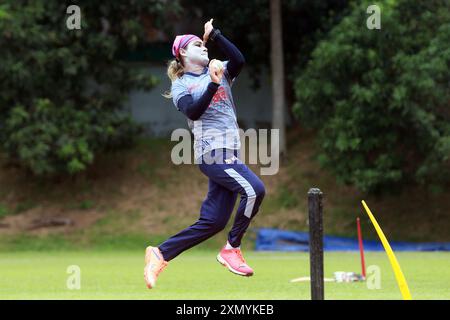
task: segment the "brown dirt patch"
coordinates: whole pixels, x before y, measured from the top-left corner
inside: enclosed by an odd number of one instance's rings
[[[91,225],[101,218],[104,214],[95,210],[66,210],[56,207],[42,205],[31,209],[19,214],[4,217],[1,221],[3,225],[6,225],[7,227],[0,228],[0,234],[9,234],[26,233],[32,235],[46,235],[50,233],[67,233],[89,227]],[[43,226],[46,224],[51,224],[52,222],[63,224],[56,226]]]

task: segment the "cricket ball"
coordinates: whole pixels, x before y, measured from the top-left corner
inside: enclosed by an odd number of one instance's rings
[[[210,66],[215,68],[220,71],[221,70],[225,67],[224,66],[222,62],[222,61],[215,59],[211,62]]]

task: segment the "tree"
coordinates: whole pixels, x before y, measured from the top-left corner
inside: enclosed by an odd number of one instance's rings
[[[287,150],[286,145],[285,133],[286,129],[285,118],[285,107],[284,74],[282,30],[282,17],[280,0],[271,0],[270,3],[271,25],[271,52],[272,86],[273,103],[272,110],[272,129],[279,129],[279,146],[280,154],[286,155]]]
[[[444,0],[432,0],[411,5],[408,0],[386,1],[381,2],[382,21],[381,30],[368,30],[366,26],[366,9],[371,3],[367,1],[354,7],[351,14],[342,20],[315,49],[304,73],[298,75],[295,86],[297,101],[294,108],[295,113],[302,123],[319,130],[320,161],[335,172],[338,178],[345,183],[353,184],[365,191],[392,191],[410,183],[441,184],[449,181],[450,134],[450,115],[449,111],[450,91],[448,85],[450,81],[450,4]]]
[[[132,88],[151,88],[156,82],[150,75],[139,73],[119,58],[122,51],[132,50],[144,37],[140,16],[145,14],[154,17],[155,24],[164,22],[163,15],[172,10],[177,10],[178,2],[174,1],[169,4],[163,0],[140,0],[113,2],[78,1],[77,4],[81,10],[81,29],[69,30],[66,26],[66,10],[68,5],[56,0],[17,1],[7,0],[0,6],[0,61],[1,94],[0,99],[0,147],[8,156],[10,160],[38,175],[48,175],[66,173],[74,174],[83,170],[95,159],[95,154],[104,150],[129,145],[139,128],[132,122],[129,115],[121,111],[124,102]]]

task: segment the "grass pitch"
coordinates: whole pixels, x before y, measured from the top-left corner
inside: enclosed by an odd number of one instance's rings
[[[215,260],[217,252],[211,251],[192,250],[184,253],[172,261],[160,276],[156,288],[148,291],[143,280],[143,250],[114,252],[110,251],[64,251],[0,253],[0,299],[152,299],[156,300],[169,299],[191,300],[196,299],[273,299],[277,300],[310,299],[310,282],[290,283],[291,279],[309,275],[309,253],[290,253],[244,252],[247,262],[255,269],[255,276],[247,278],[234,275]],[[397,257],[407,280],[413,299],[450,299],[450,253],[434,252],[427,253],[407,252],[397,252]],[[379,267],[381,279],[379,289],[368,289],[367,283],[325,283],[325,299],[402,299],[388,260],[384,252],[366,252],[366,266],[375,265]],[[360,273],[359,254],[355,252],[325,252],[325,277],[332,277],[334,271],[351,271]],[[70,265],[76,265],[81,269],[80,289],[68,289],[67,284],[73,274],[67,272]]]

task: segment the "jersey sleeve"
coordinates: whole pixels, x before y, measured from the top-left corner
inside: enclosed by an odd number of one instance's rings
[[[223,62],[224,66],[224,75],[226,78],[230,86],[231,87],[232,87],[236,78],[237,77],[231,78],[231,77],[228,71],[228,66],[229,60]]]
[[[178,102],[182,97],[190,94],[185,84],[179,79],[177,79],[172,83],[171,90],[173,102],[176,108],[179,110],[178,106]]]

